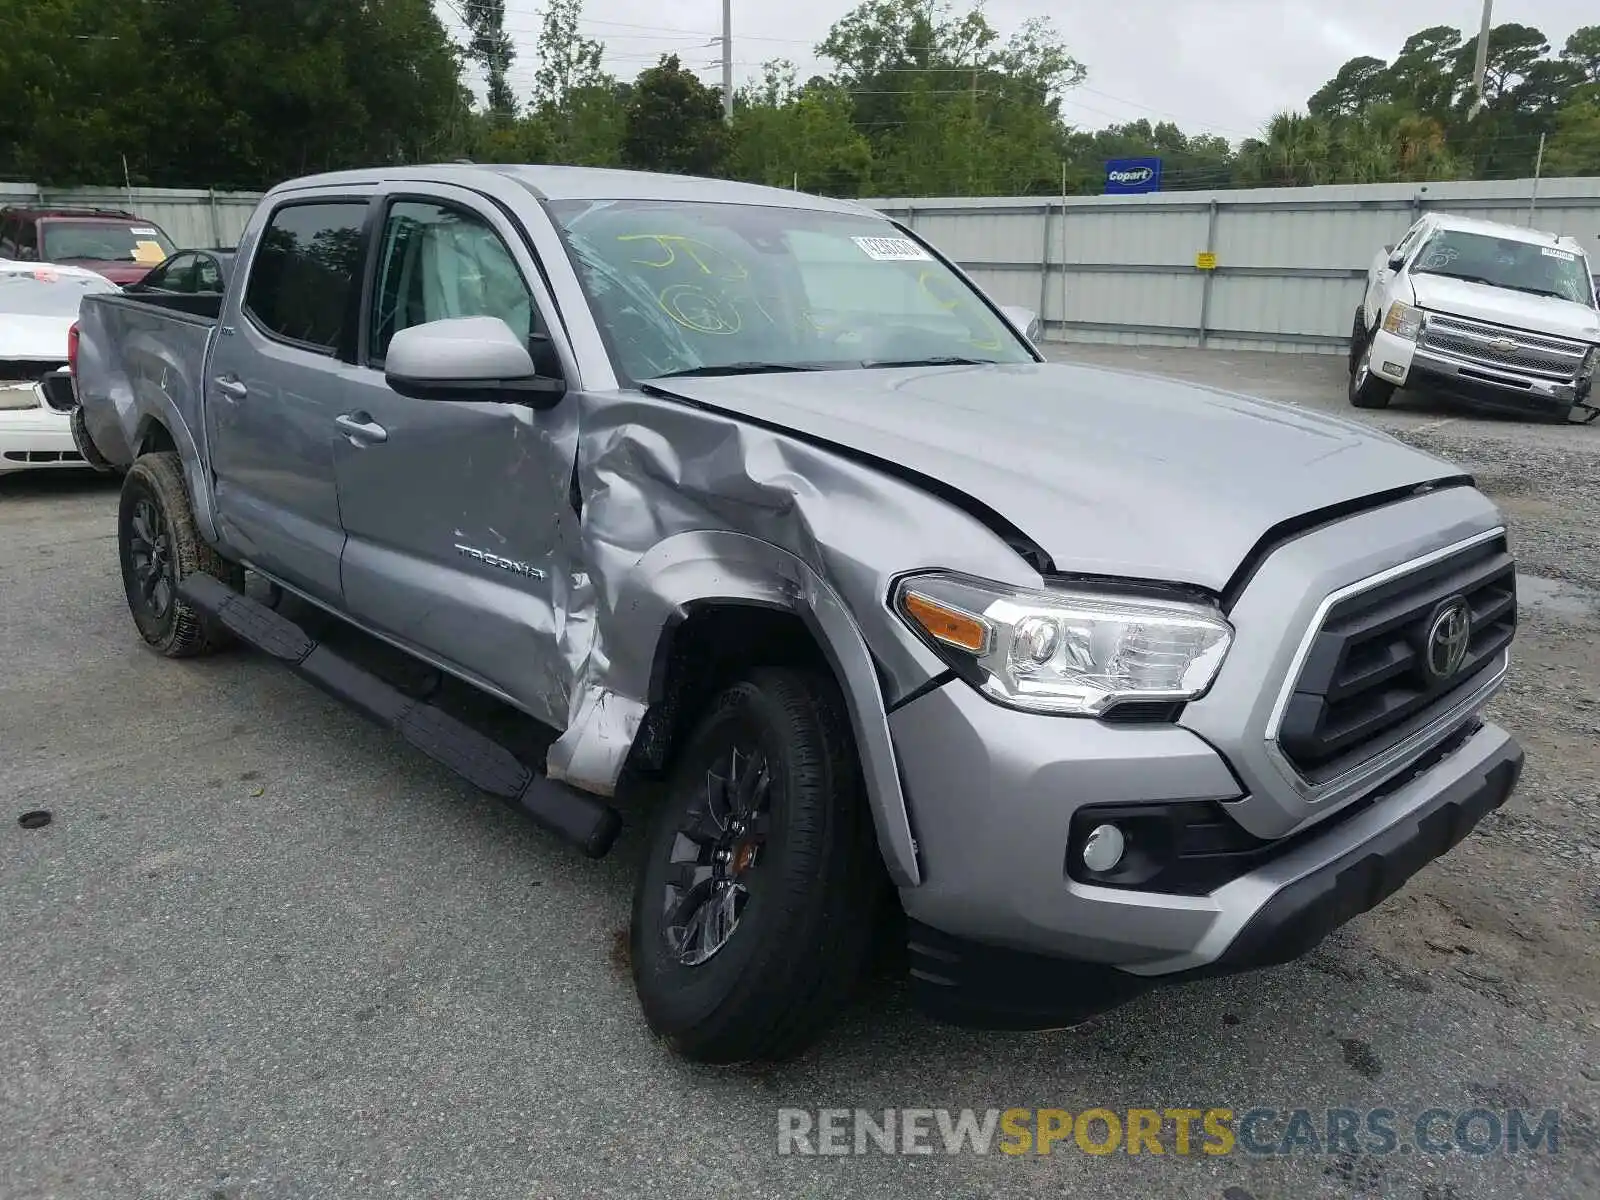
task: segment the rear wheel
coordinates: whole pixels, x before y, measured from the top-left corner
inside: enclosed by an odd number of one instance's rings
[[[763,668],[726,690],[711,707],[678,756],[649,841],[636,892],[631,932],[632,973],[647,1022],[683,1056],[709,1062],[786,1059],[809,1045],[844,1004],[863,974],[888,885],[875,849],[853,744],[834,681],[816,672]]]
[[[168,657],[189,657],[210,653],[230,643],[230,637],[213,618],[188,603],[177,592],[182,580],[197,572],[208,573],[236,588],[242,587],[242,569],[220,557],[200,536],[184,485],[178,456],[170,451],[141,455],[128,471],[122,487],[118,525],[119,554],[126,597],[134,621],[145,641]]]

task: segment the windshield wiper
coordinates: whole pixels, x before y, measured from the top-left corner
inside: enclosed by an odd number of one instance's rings
[[[889,368],[927,366],[984,365],[995,365],[997,360],[982,359],[962,356],[931,356],[926,358],[912,359],[881,359],[865,360],[859,365],[863,368]]]
[[[1562,299],[1566,300],[1571,298],[1564,294],[1550,289],[1531,286],[1508,284],[1504,287],[1534,295]]]
[[[767,373],[780,373],[814,371],[822,368],[806,364],[757,361],[722,364],[710,364],[667,372],[654,377],[660,379],[690,377],[707,377]]]
[[[1496,281],[1480,276],[1456,273],[1439,270],[1431,270],[1423,268],[1413,269],[1413,274],[1431,274],[1436,276],[1481,284],[1494,287],[1504,286]]]

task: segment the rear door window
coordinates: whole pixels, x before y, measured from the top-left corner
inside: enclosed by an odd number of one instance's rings
[[[329,351],[344,347],[352,324],[352,293],[359,288],[363,229],[368,206],[365,201],[338,201],[292,204],[279,209],[270,220],[254,256],[244,296],[244,312],[267,335],[310,348]]]

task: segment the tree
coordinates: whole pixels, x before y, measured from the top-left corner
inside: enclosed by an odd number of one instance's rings
[[[641,73],[632,88],[625,109],[622,155],[624,163],[633,168],[710,176],[721,172],[727,157],[728,141],[719,93],[703,84],[694,73],[684,68],[676,55],[662,57],[661,63]]]
[[[539,66],[536,72],[532,100],[535,107],[561,109],[575,92],[611,83],[600,67],[604,47],[599,41],[583,36],[577,28],[583,12],[582,0],[550,0],[544,10],[538,44]]]
[[[601,69],[602,44],[579,33],[583,0],[550,0],[544,11],[538,44],[539,66],[535,74],[532,104],[536,121],[543,127],[548,156],[552,161],[582,165],[614,165],[620,160],[624,126],[623,89]]]
[[[1063,130],[1059,115],[1060,94],[1084,78],[1084,68],[1069,53],[1047,19],[1029,20],[1004,44],[979,8],[958,12],[949,0],[866,0],[834,25],[817,52],[836,64],[830,80],[840,93],[850,95],[855,125],[872,143],[878,185],[897,194],[1053,190],[1057,186]]]
[[[742,89],[736,96],[729,160],[730,175],[747,181],[841,196],[856,196],[868,193],[872,159],[872,145],[852,124],[850,97],[824,80],[815,80],[802,87],[796,86],[794,64],[781,60],[764,64],[762,82]]]
[[[1600,24],[1577,28],[1568,38],[1561,53],[1561,59],[1570,65],[1585,84],[1600,84]]]
[[[1384,60],[1368,56],[1362,56],[1347,61],[1329,82],[1309,98],[1307,106],[1311,115],[1324,118],[1354,116],[1391,97],[1392,78],[1388,64]]]
[[[1387,99],[1419,113],[1442,116],[1449,112],[1455,89],[1454,67],[1464,37],[1458,29],[1442,25],[1425,28],[1411,35],[1390,67]]]
[[[471,34],[466,52],[485,70],[487,85],[487,105],[490,112],[499,118],[511,118],[516,115],[517,105],[508,81],[509,67],[515,56],[513,43],[505,28],[505,0],[463,0],[461,15]]]
[[[1584,94],[1565,107],[1559,117],[1555,133],[1547,148],[1545,164],[1548,175],[1600,175],[1600,83],[1586,86]]]
[[[122,180],[124,157],[133,183],[257,187],[313,170],[432,157],[447,149],[463,121],[459,56],[427,0],[276,0],[272,6],[221,0],[105,5],[92,0],[34,0],[0,6],[0,146],[6,159],[0,170],[52,184],[103,183]]]

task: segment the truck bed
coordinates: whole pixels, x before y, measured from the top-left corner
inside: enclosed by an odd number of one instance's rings
[[[115,293],[85,297],[80,307],[77,388],[87,430],[96,447],[109,462],[123,467],[132,462],[136,448],[150,431],[150,420],[158,420],[176,442],[193,444],[203,424],[203,380],[210,339],[219,317],[220,296],[172,296],[149,293]]]

